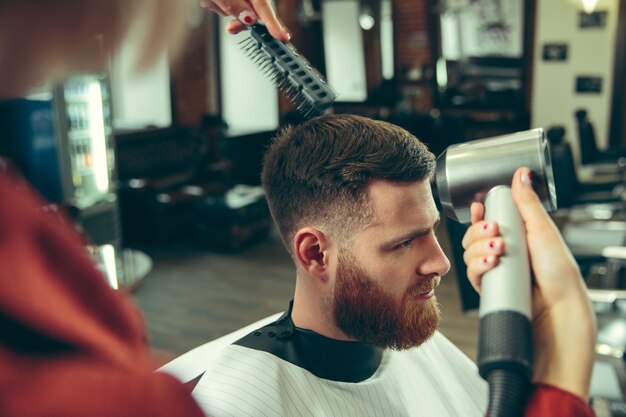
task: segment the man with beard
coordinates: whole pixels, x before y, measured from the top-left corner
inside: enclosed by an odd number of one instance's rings
[[[262,179],[272,214],[285,245],[296,266],[295,296],[286,313],[274,322],[251,333],[224,349],[204,374],[193,393],[206,413],[213,416],[424,416],[451,417],[483,415],[487,407],[487,388],[473,363],[437,330],[441,314],[434,294],[442,276],[448,272],[450,265],[434,234],[440,218],[430,188],[436,161],[425,145],[403,129],[384,122],[347,114],[318,117],[297,127],[282,130],[266,153]],[[496,225],[482,222],[479,205],[472,208],[474,223],[464,242],[471,281],[478,288],[481,274],[495,265],[504,247]],[[566,258],[562,269],[573,282],[579,278],[559,242],[544,238],[558,254],[551,259]],[[574,384],[567,393],[558,391],[582,409],[588,408],[580,399],[586,393]],[[589,302],[580,300],[574,307],[589,315],[589,311],[579,308]],[[576,293],[584,293],[584,286],[573,286]],[[579,357],[588,366],[588,355]],[[571,374],[558,379],[571,381]],[[542,387],[539,393],[553,388]],[[539,339],[550,342],[543,334]],[[544,228],[539,216],[537,224]]]

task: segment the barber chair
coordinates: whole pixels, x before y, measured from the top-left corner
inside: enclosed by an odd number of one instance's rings
[[[603,366],[604,370],[594,369],[594,373],[602,374],[604,381],[596,381],[598,386],[607,387],[607,381],[615,388],[608,391],[604,390],[602,397],[622,402],[626,391],[626,246],[619,247],[608,247],[602,252],[607,261],[599,266],[588,280],[589,294],[596,315],[597,327],[596,350],[597,356],[596,367]],[[606,380],[617,379],[614,383]],[[615,389],[616,384],[619,389]],[[595,396],[592,391],[591,396]]]
[[[578,109],[575,113],[578,135],[581,161],[581,165],[590,167],[592,171],[598,174],[622,174],[626,166],[626,149],[620,148],[610,148],[606,150],[599,150],[597,144],[594,126],[589,119],[586,109]]]
[[[626,357],[626,217],[623,180],[598,183],[584,183],[579,181],[570,146],[563,138],[565,133],[562,127],[548,129],[559,209],[555,215],[555,220],[560,227],[564,238],[580,267],[587,284],[596,314],[598,329],[596,344],[598,358],[594,367],[591,395],[594,404],[599,401],[605,401],[607,406],[622,405],[626,376],[624,361]],[[581,111],[577,113],[581,143],[581,163],[594,165],[601,161],[619,171],[617,159],[610,160],[609,153],[601,154],[595,146],[593,127],[586,117],[586,112]],[[612,152],[612,158],[620,155]]]
[[[557,197],[557,203],[559,208],[568,208],[576,205],[598,203],[614,203],[621,202],[622,184],[621,180],[612,180],[601,182],[583,182],[579,181],[571,147],[569,143],[564,139],[565,135],[565,129],[561,126],[555,126],[548,129],[547,136],[551,146],[552,163]]]
[[[579,181],[570,144],[565,139],[565,129],[559,125],[547,129],[547,136],[550,144],[552,164],[557,198],[558,209],[553,215],[555,222],[559,227],[564,238],[575,257],[584,275],[588,275],[594,265],[603,263],[605,259],[602,255],[602,251],[605,247],[626,244],[626,215],[624,211],[623,188],[621,181],[614,181],[599,183],[584,183]]]
[[[614,417],[626,415],[626,365],[625,361],[626,343],[626,296],[612,292],[607,292],[599,295],[597,290],[590,290],[590,294],[596,315],[597,326],[596,351],[596,359],[593,368],[589,395],[591,405],[598,416],[610,416]]]
[[[202,243],[213,249],[231,251],[236,251],[266,238],[272,228],[273,223],[262,187],[238,184],[219,197],[210,197],[203,200],[199,206],[199,214],[197,224],[197,236]]]
[[[228,177],[228,169],[214,163],[207,168],[208,147],[203,137],[191,129],[178,127],[155,129],[116,134],[116,147],[122,227],[125,244],[131,243],[162,243],[195,234],[198,217],[199,205],[208,197],[221,195],[232,185]]]
[[[561,126],[548,129],[547,135],[551,145],[552,162],[559,209],[554,216],[556,222],[560,227],[564,238],[579,265],[587,284],[596,315],[598,330],[596,342],[597,357],[593,369],[590,393],[591,404],[595,410],[608,410],[607,414],[597,415],[623,415],[613,410],[624,410],[624,394],[626,390],[626,309],[626,217],[622,181],[610,181],[602,183],[584,183],[579,181],[570,145],[563,139],[565,132]]]
[[[597,328],[596,348],[597,358],[592,379],[591,398],[595,408],[595,402],[600,401],[611,407],[622,404],[626,387],[626,221],[622,220],[588,220],[567,223],[562,230],[564,238],[580,267],[588,288],[588,292],[596,314]]]

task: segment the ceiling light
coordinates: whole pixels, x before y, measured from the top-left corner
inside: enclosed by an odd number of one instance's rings
[[[375,24],[375,20],[373,16],[367,13],[361,13],[359,17],[359,23],[362,29],[364,30],[368,30],[372,29]]]
[[[583,8],[586,13],[592,13],[594,10],[598,2],[598,0],[582,0]]]

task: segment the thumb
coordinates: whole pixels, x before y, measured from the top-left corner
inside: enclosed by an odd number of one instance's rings
[[[535,192],[532,185],[533,178],[532,171],[525,167],[518,169],[515,173],[513,178],[512,189],[513,198],[524,222],[528,233],[544,234],[547,232],[556,232],[556,227],[545,210],[538,196]]]
[[[521,168],[516,171],[513,179],[512,190],[513,197],[525,225],[527,241],[532,268],[538,285],[545,300],[551,303],[555,303],[566,298],[566,295],[571,293],[586,294],[577,264],[562,238],[556,226],[543,207],[539,198],[532,188],[532,172],[527,168]]]

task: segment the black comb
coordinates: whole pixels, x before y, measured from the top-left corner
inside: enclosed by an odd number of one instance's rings
[[[329,87],[321,74],[301,55],[291,43],[284,43],[272,37],[265,26],[261,24],[255,24],[250,27],[250,37],[240,42],[244,53],[258,65],[265,74],[269,76],[279,89],[284,92],[289,99],[306,118],[313,117],[319,115],[335,101],[336,95]]]

